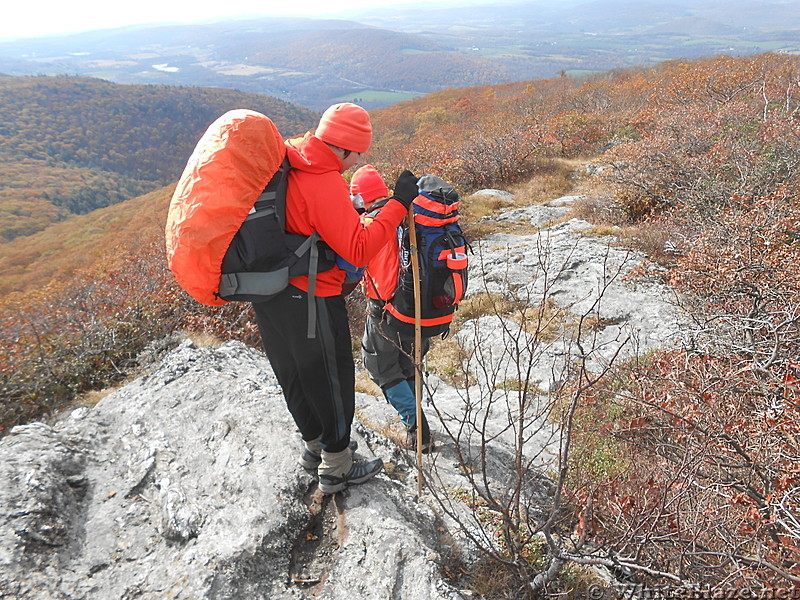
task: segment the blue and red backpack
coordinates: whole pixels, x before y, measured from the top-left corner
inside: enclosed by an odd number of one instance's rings
[[[459,224],[459,194],[449,183],[433,175],[424,175],[418,179],[419,194],[413,204],[417,251],[420,270],[420,296],[422,337],[445,336],[448,332],[455,312],[467,289],[468,277],[467,244]],[[408,227],[403,227],[400,245],[400,267],[397,286],[393,297],[385,306],[387,322],[400,332],[410,335],[414,333],[415,321],[413,272],[410,259],[410,235]]]

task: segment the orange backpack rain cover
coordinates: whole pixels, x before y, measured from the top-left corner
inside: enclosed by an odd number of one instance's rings
[[[257,199],[281,164],[286,152],[283,140],[277,128],[269,118],[257,112],[238,108],[224,114],[211,124],[196,146],[186,166],[171,200],[166,225],[166,250],[168,263],[179,284],[196,300],[207,305],[221,305],[227,303],[217,296],[221,274],[222,261],[233,238]]]

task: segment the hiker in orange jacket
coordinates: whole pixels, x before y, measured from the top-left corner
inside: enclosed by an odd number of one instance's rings
[[[305,468],[318,470],[320,489],[325,493],[336,493],[350,484],[362,483],[380,472],[383,466],[381,459],[353,460],[350,440],[351,424],[353,419],[355,378],[348,319],[342,289],[346,272],[335,265],[331,270],[317,274],[315,281],[306,276],[292,278],[287,289],[268,301],[253,304],[264,347],[284,394],[285,400],[306,445],[300,461]],[[371,144],[372,130],[368,113],[357,105],[342,102],[325,111],[315,132],[286,142],[291,167],[286,196],[286,231],[310,236],[314,231],[344,261],[362,267],[391,239],[417,193],[416,178],[407,170],[398,178],[395,194],[369,228],[364,228],[350,200],[349,189],[341,173],[355,165]]]
[[[396,235],[391,238],[369,263],[361,280],[364,292],[368,299],[367,314],[362,342],[362,360],[372,379],[381,389],[388,402],[397,410],[406,429],[406,445],[416,449],[416,417],[414,337],[401,334],[384,319],[384,304],[394,296],[400,268],[399,242],[402,231],[399,227]],[[388,207],[389,191],[381,175],[372,165],[365,165],[357,170],[352,177],[350,189],[351,196],[360,196],[364,201],[368,229],[374,225]],[[422,426],[423,451],[431,450],[433,446],[427,420],[423,412],[420,419]],[[422,357],[429,350],[429,339],[422,338]]]

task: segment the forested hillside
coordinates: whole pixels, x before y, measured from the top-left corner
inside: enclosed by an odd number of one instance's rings
[[[13,241],[0,246],[0,296],[17,292],[25,293],[54,279],[69,281],[77,272],[101,262],[107,262],[109,249],[125,254],[139,255],[143,245],[154,242],[162,233],[174,184],[145,195],[122,201],[112,206],[97,209],[85,215],[79,215],[62,222],[52,224],[44,230]]]
[[[670,283],[695,325],[689,347],[648,354],[618,366],[601,382],[564,385],[563,393],[579,399],[571,408],[572,459],[562,478],[565,514],[557,536],[538,543],[547,564],[561,565],[572,560],[604,565],[637,581],[688,590],[690,585],[753,590],[787,589],[800,584],[800,478],[797,445],[800,416],[800,277],[797,266],[800,255],[800,58],[767,54],[742,58],[716,57],[694,62],[674,61],[582,79],[559,78],[480,88],[452,89],[372,113],[377,142],[364,160],[377,164],[390,180],[403,168],[435,173],[454,182],[464,194],[463,214],[471,236],[481,235],[468,192],[483,187],[512,187],[576,157],[606,166],[604,194],[591,209],[598,230],[615,232],[623,243],[647,250],[652,258],[637,270],[639,278],[658,277]],[[163,257],[163,225],[157,217],[169,194],[167,190],[142,200],[142,214],[116,221],[121,247],[101,234],[95,242],[106,246],[100,260],[33,292],[6,295],[0,306],[0,384],[4,400],[0,422],[6,426],[38,417],[85,391],[120,379],[144,345],[183,328],[253,341],[255,326],[244,305],[206,309],[187,299],[166,270]],[[526,577],[541,568],[520,538],[522,513],[512,522],[494,521],[504,551],[494,568],[520,589],[528,589]],[[85,239],[90,229],[104,226],[89,215],[72,220],[86,232],[60,230],[59,239]]]
[[[0,240],[9,240],[38,231],[72,214],[83,214],[145,193],[177,180],[193,147],[208,125],[222,113],[233,108],[250,108],[270,115],[285,136],[297,134],[314,125],[316,118],[312,112],[273,98],[223,89],[183,88],[151,85],[124,86],[93,79],[74,77],[0,77],[0,189]]]

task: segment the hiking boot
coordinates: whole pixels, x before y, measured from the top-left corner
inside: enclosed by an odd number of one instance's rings
[[[383,468],[383,461],[379,458],[369,460],[363,459],[353,460],[350,468],[345,475],[340,476],[319,474],[319,489],[326,494],[333,494],[342,491],[349,485],[360,484],[365,482],[379,473]]]
[[[321,462],[321,456],[320,451],[309,448],[308,443],[305,443],[304,450],[299,460],[302,467],[308,470],[316,470],[319,466]],[[351,440],[348,447],[352,452],[358,449],[358,442],[355,440]]]
[[[433,450],[434,450],[435,444],[433,443],[427,419],[424,413],[420,413],[422,425],[422,453],[425,454]],[[407,427],[406,446],[415,452],[417,448],[417,430],[416,424],[411,427]]]

